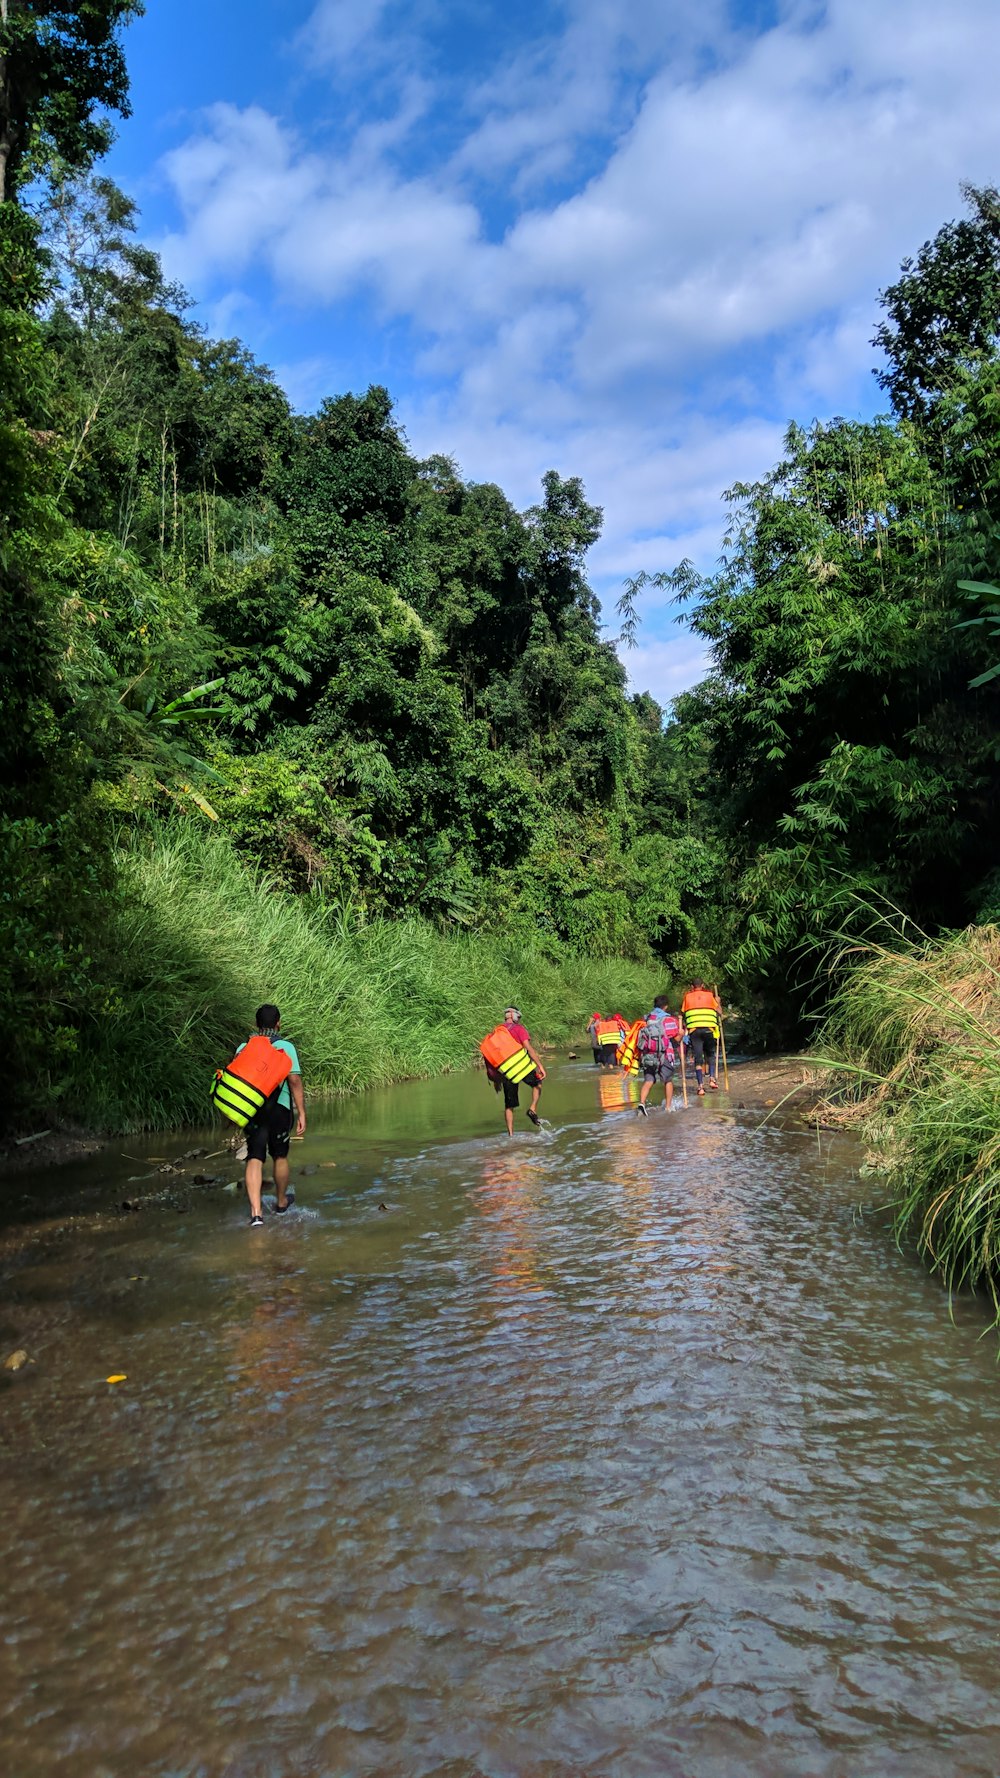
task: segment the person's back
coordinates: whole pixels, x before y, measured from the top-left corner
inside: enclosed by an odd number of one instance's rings
[[[621,1034],[618,1022],[614,1015],[599,1017],[596,1030],[596,1041],[600,1050],[600,1058],[603,1066],[614,1067],[618,1047],[621,1041]]]
[[[702,1028],[718,1031],[720,1007],[716,995],[701,982],[694,982],[687,990],[682,1001],[681,1010],[683,1021],[687,1030]]]
[[[658,1081],[663,1084],[665,1109],[671,1109],[673,1094],[673,1076],[677,1058],[673,1040],[678,1022],[673,1015],[668,1014],[662,1003],[658,1000],[642,1025],[637,1036],[636,1046],[643,1077],[637,1109],[637,1116],[647,1117],[646,1103],[653,1086]]]
[[[710,1090],[717,1090],[716,1061],[720,1024],[721,1005],[715,993],[709,990],[703,981],[696,978],[691,983],[683,998],[681,1012],[683,1025],[689,1037],[699,1097],[704,1096],[704,1070],[707,1062],[709,1076],[708,1083]]]

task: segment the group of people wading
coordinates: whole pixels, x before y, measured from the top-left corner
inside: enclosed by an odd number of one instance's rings
[[[690,984],[682,1000],[679,1014],[671,1012],[666,994],[657,997],[649,1014],[627,1027],[619,1013],[608,1019],[594,1013],[588,1026],[596,1066],[618,1066],[628,1075],[642,1075],[637,1115],[647,1117],[646,1105],[655,1084],[663,1084],[665,1108],[672,1107],[675,1074],[679,1067],[686,1096],[687,1061],[693,1066],[697,1097],[705,1097],[706,1086],[713,1091],[718,1089],[717,1068],[720,1042],[724,1043],[722,1028],[722,1009],[718,994],[698,978]],[[608,1029],[613,1022],[620,1036],[609,1057]]]
[[[294,1125],[300,1138],[306,1131],[305,1103],[299,1061],[294,1044],[281,1034],[279,1007],[267,1002],[256,1011],[256,1029],[238,1049],[228,1065],[217,1071],[210,1095],[215,1108],[242,1133],[236,1155],[246,1162],[245,1184],[250,1208],[250,1228],[263,1228],[263,1169],[269,1155],[273,1163],[276,1213],[282,1214],[292,1206],[288,1155]],[[694,980],[683,997],[679,1015],[671,1013],[666,995],[658,996],[649,1014],[628,1025],[622,1016],[593,1014],[587,1028],[597,1066],[620,1068],[626,1077],[642,1075],[636,1115],[647,1117],[647,1099],[656,1083],[663,1084],[665,1109],[672,1107],[675,1073],[679,1062],[686,1099],[686,1053],[689,1048],[699,1096],[704,1096],[706,1071],[709,1091],[717,1088],[717,1057],[722,1036],[721,1002],[702,982]],[[503,1094],[505,1126],[511,1137],[522,1085],[532,1094],[525,1116],[539,1127],[538,1103],[546,1073],[517,1007],[508,1006],[503,1021],[479,1043],[490,1083]]]
[[[666,994],[657,997],[650,1012],[629,1026],[621,1014],[593,1014],[586,1028],[596,1066],[621,1069],[626,1077],[642,1075],[636,1116],[648,1117],[647,1102],[656,1083],[663,1084],[665,1110],[672,1108],[675,1074],[679,1066],[686,1102],[688,1058],[693,1068],[698,1098],[718,1088],[717,1068],[720,1043],[724,1046],[721,1000],[698,978],[685,991],[679,1014],[671,1012]],[[488,1076],[497,1092],[503,1091],[505,1123],[509,1135],[513,1135],[514,1113],[518,1107],[520,1085],[530,1086],[532,1097],[526,1116],[536,1127],[540,1123],[537,1108],[545,1072],[516,1007],[506,1008],[503,1021],[479,1044]]]

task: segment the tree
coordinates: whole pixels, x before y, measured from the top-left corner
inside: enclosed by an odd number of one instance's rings
[[[994,356],[1000,329],[1000,193],[996,188],[965,185],[961,188],[972,213],[968,218],[946,224],[933,239],[922,246],[915,260],[904,260],[900,278],[882,293],[881,300],[888,318],[878,326],[872,342],[884,350],[888,365],[876,375],[898,416],[926,427],[934,419],[945,397],[956,389],[959,379],[984,358]]]
[[[994,766],[1000,722],[987,692],[970,701],[966,684],[981,659],[978,632],[956,631],[947,561],[950,529],[946,490],[910,427],[840,422],[789,431],[784,460],[761,482],[734,488],[730,539],[723,569],[696,592],[691,626],[712,645],[714,669],[704,687],[684,700],[685,719],[710,740],[716,820],[728,855],[736,944],[732,961],[748,995],[766,996],[772,1034],[781,1014],[789,1037],[832,927],[867,917],[858,900],[885,895],[928,928],[973,916],[980,884],[989,869],[1000,794]]]
[[[0,201],[14,198],[25,177],[40,172],[56,155],[70,168],[86,168],[111,143],[109,125],[99,113],[105,109],[129,116],[127,70],[118,37],[120,25],[143,12],[143,0],[84,0],[72,7],[53,0],[0,0]]]

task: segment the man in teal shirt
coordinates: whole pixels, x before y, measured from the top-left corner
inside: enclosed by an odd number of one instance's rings
[[[263,1227],[262,1204],[263,1166],[269,1152],[273,1161],[277,1213],[285,1213],[293,1199],[289,1194],[289,1149],[291,1136],[293,1099],[297,1116],[296,1131],[299,1136],[305,1135],[306,1115],[299,1060],[294,1044],[280,1036],[280,1015],[278,1007],[267,1002],[256,1010],[257,1034],[268,1038],[275,1048],[289,1056],[293,1069],[276,1096],[245,1128],[247,1151],[245,1182],[251,1213],[250,1228]]]

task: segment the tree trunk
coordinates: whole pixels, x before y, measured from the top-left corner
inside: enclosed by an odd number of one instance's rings
[[[11,117],[11,89],[10,56],[0,54],[0,203],[7,199],[7,170],[10,153],[13,146],[13,135]],[[0,0],[0,28],[7,26],[9,18],[10,0]]]

